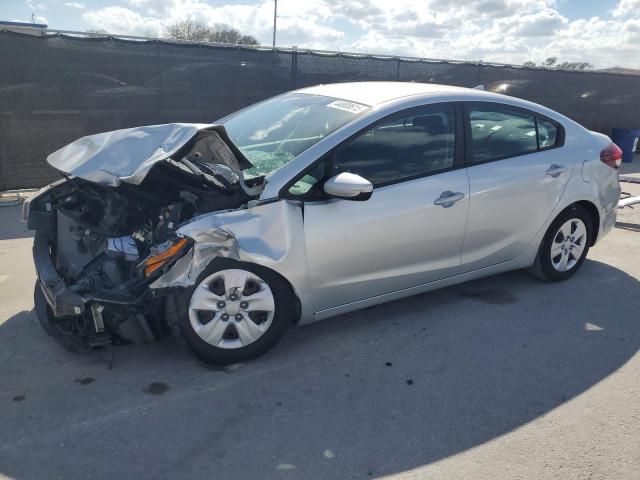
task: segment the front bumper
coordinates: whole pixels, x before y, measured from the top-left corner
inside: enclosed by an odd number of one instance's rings
[[[86,305],[86,301],[84,297],[68,288],[63,279],[58,275],[50,255],[51,248],[48,237],[36,231],[33,247],[33,255],[36,270],[42,292],[55,317],[62,317],[67,316],[80,315],[85,311]]]

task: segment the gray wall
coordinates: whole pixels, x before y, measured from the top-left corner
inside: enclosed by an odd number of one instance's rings
[[[62,35],[39,37],[0,31],[0,57],[4,66],[0,70],[0,190],[42,186],[59,177],[44,160],[49,153],[84,135],[132,126],[173,122],[210,122],[241,107],[294,88],[321,83],[364,80],[393,80],[431,82],[472,87],[483,83],[487,90],[498,91],[537,102],[563,113],[590,128],[609,134],[612,127],[640,127],[640,76],[547,70],[465,63],[421,61],[400,58],[266,50],[106,38],[85,38]]]

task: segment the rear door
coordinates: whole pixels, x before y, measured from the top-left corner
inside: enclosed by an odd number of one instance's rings
[[[484,102],[465,103],[466,159],[470,191],[469,218],[462,253],[461,262],[467,271],[501,263],[515,258],[522,253],[545,223],[559,201],[571,174],[572,164],[565,156],[564,141],[564,132],[560,124],[537,113],[503,104]]]

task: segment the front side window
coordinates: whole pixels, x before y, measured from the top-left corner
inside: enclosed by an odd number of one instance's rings
[[[359,175],[370,181],[374,186],[378,186],[427,175],[452,168],[454,164],[455,144],[455,110],[453,105],[438,105],[413,109],[410,114],[406,113],[397,115],[375,126],[336,150],[334,158],[335,173],[348,172]]]
[[[308,199],[321,198],[324,196],[321,188],[321,180],[325,179],[326,166],[327,162],[325,158],[324,160],[317,162],[312,168],[307,171],[290,186],[288,190],[289,194],[295,197],[303,196]]]
[[[326,96],[294,92],[275,97],[242,110],[236,114],[221,120],[231,140],[249,160],[253,164],[253,168],[244,171],[245,177],[267,175],[285,164],[322,139],[369,110],[369,106]]]
[[[471,133],[472,155],[472,162],[477,163],[535,152],[538,148],[536,134],[536,123],[535,116],[518,110],[513,110],[508,108],[489,106],[472,106],[469,110],[469,117]]]

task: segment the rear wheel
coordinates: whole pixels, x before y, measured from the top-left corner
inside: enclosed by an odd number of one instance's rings
[[[530,270],[533,275],[545,281],[560,281],[569,278],[577,271],[584,261],[591,245],[593,221],[588,211],[578,205],[573,205],[558,216],[550,226],[545,235],[534,264]]]
[[[177,300],[178,327],[188,346],[201,360],[211,363],[224,365],[252,359],[271,349],[280,339],[291,322],[293,311],[293,299],[288,285],[274,273],[262,267],[248,263],[235,262],[207,268],[200,276],[195,286],[187,290]]]

